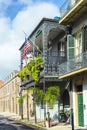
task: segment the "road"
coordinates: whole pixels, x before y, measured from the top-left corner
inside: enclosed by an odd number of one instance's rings
[[[27,126],[20,123],[17,123],[13,121],[6,119],[8,118],[2,117],[0,115],[0,130],[36,130],[34,129],[33,129]]]

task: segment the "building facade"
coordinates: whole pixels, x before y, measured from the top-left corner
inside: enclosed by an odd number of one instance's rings
[[[18,71],[15,71],[9,75],[6,79],[4,83],[0,88],[0,112],[7,112],[12,113],[19,114],[19,105],[17,99],[18,94],[19,96],[20,86],[20,78],[18,76]]]
[[[72,0],[66,2],[64,7],[62,6],[61,10],[63,10],[64,8],[65,12],[64,11],[63,15],[59,21],[59,23],[67,26],[68,28],[68,33],[66,37],[66,51],[67,59],[65,63],[60,64],[59,68],[59,78],[62,79],[67,79],[65,80],[69,81],[68,88],[70,88],[70,106],[74,113],[74,124],[78,126],[80,126],[87,127],[87,101],[86,103],[87,97],[87,17],[86,13],[87,11],[86,4],[87,6],[87,1],[85,0]]]
[[[66,27],[62,25],[58,24],[58,20],[53,19],[43,18],[32,32],[29,36],[28,38],[28,42],[29,40],[31,46],[28,51],[27,54],[27,56],[31,54],[33,58],[37,57],[40,53],[41,54],[43,58],[44,64],[43,68],[40,74],[40,79],[38,83],[35,82],[33,78],[31,78],[21,83],[21,92],[24,90],[26,90],[31,87],[37,86],[45,92],[48,87],[51,86],[56,86],[60,87],[61,91],[61,97],[63,97],[64,91],[67,91],[66,93],[66,98],[68,95],[68,90],[65,88],[67,84],[67,82],[66,80],[62,80],[58,78],[59,74],[59,64],[65,61],[66,59],[66,55],[65,42],[66,44],[65,37],[66,39],[65,35],[67,32]],[[54,109],[49,109],[49,110],[45,108],[41,108],[41,106],[37,107],[36,110],[38,114],[37,113],[37,118],[41,118],[42,119],[47,116],[48,110],[52,119],[55,114],[56,114],[58,120],[59,109],[58,106],[58,100],[57,103],[55,105]],[[20,47],[21,59],[21,69],[22,67],[23,69],[25,60],[24,61],[23,56],[24,44]],[[68,106],[69,108],[69,100],[66,100],[65,106]],[[63,98],[60,99],[60,104],[62,103],[64,106],[63,99]],[[28,63],[30,60],[30,56],[28,60],[27,59]],[[35,117],[35,114],[34,115]]]

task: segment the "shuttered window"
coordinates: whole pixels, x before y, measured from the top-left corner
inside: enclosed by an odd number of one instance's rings
[[[67,35],[67,60],[73,59],[75,55],[75,52],[74,47],[75,49],[74,44],[74,39],[72,35]]]

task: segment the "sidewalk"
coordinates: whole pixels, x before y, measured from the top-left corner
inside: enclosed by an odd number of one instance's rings
[[[68,126],[56,126],[49,128],[46,129],[48,130],[72,130],[70,125],[66,125]]]
[[[44,128],[44,130],[72,130],[72,126],[68,124],[66,125],[60,125],[62,124],[54,126],[53,126],[49,128]],[[19,115],[12,113],[2,112],[1,114],[0,112],[0,116],[7,117],[8,119],[17,120],[21,119]],[[87,130],[87,128],[81,127],[75,127],[74,130]]]
[[[59,125],[48,128],[46,129],[49,130],[72,130],[72,126],[68,124],[66,125]],[[74,130],[87,130],[87,128],[81,127],[74,127]]]
[[[7,117],[9,119],[17,120],[21,118],[18,114],[10,113],[6,112],[2,112],[1,111],[0,116]]]

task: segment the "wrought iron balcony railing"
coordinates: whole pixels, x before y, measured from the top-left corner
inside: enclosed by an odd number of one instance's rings
[[[87,52],[85,52],[77,56],[73,59],[69,61],[63,63],[59,65],[59,75],[61,76],[66,74],[77,70],[80,69],[87,67]]]
[[[65,52],[63,51],[58,51],[60,52],[55,51],[47,53],[47,62],[45,64],[45,74],[50,75],[58,75],[59,73],[59,64],[64,62],[66,60],[65,56]]]
[[[71,2],[70,3],[71,0],[66,0],[60,8],[60,12],[61,16],[63,16],[72,8],[81,0],[74,0]]]

